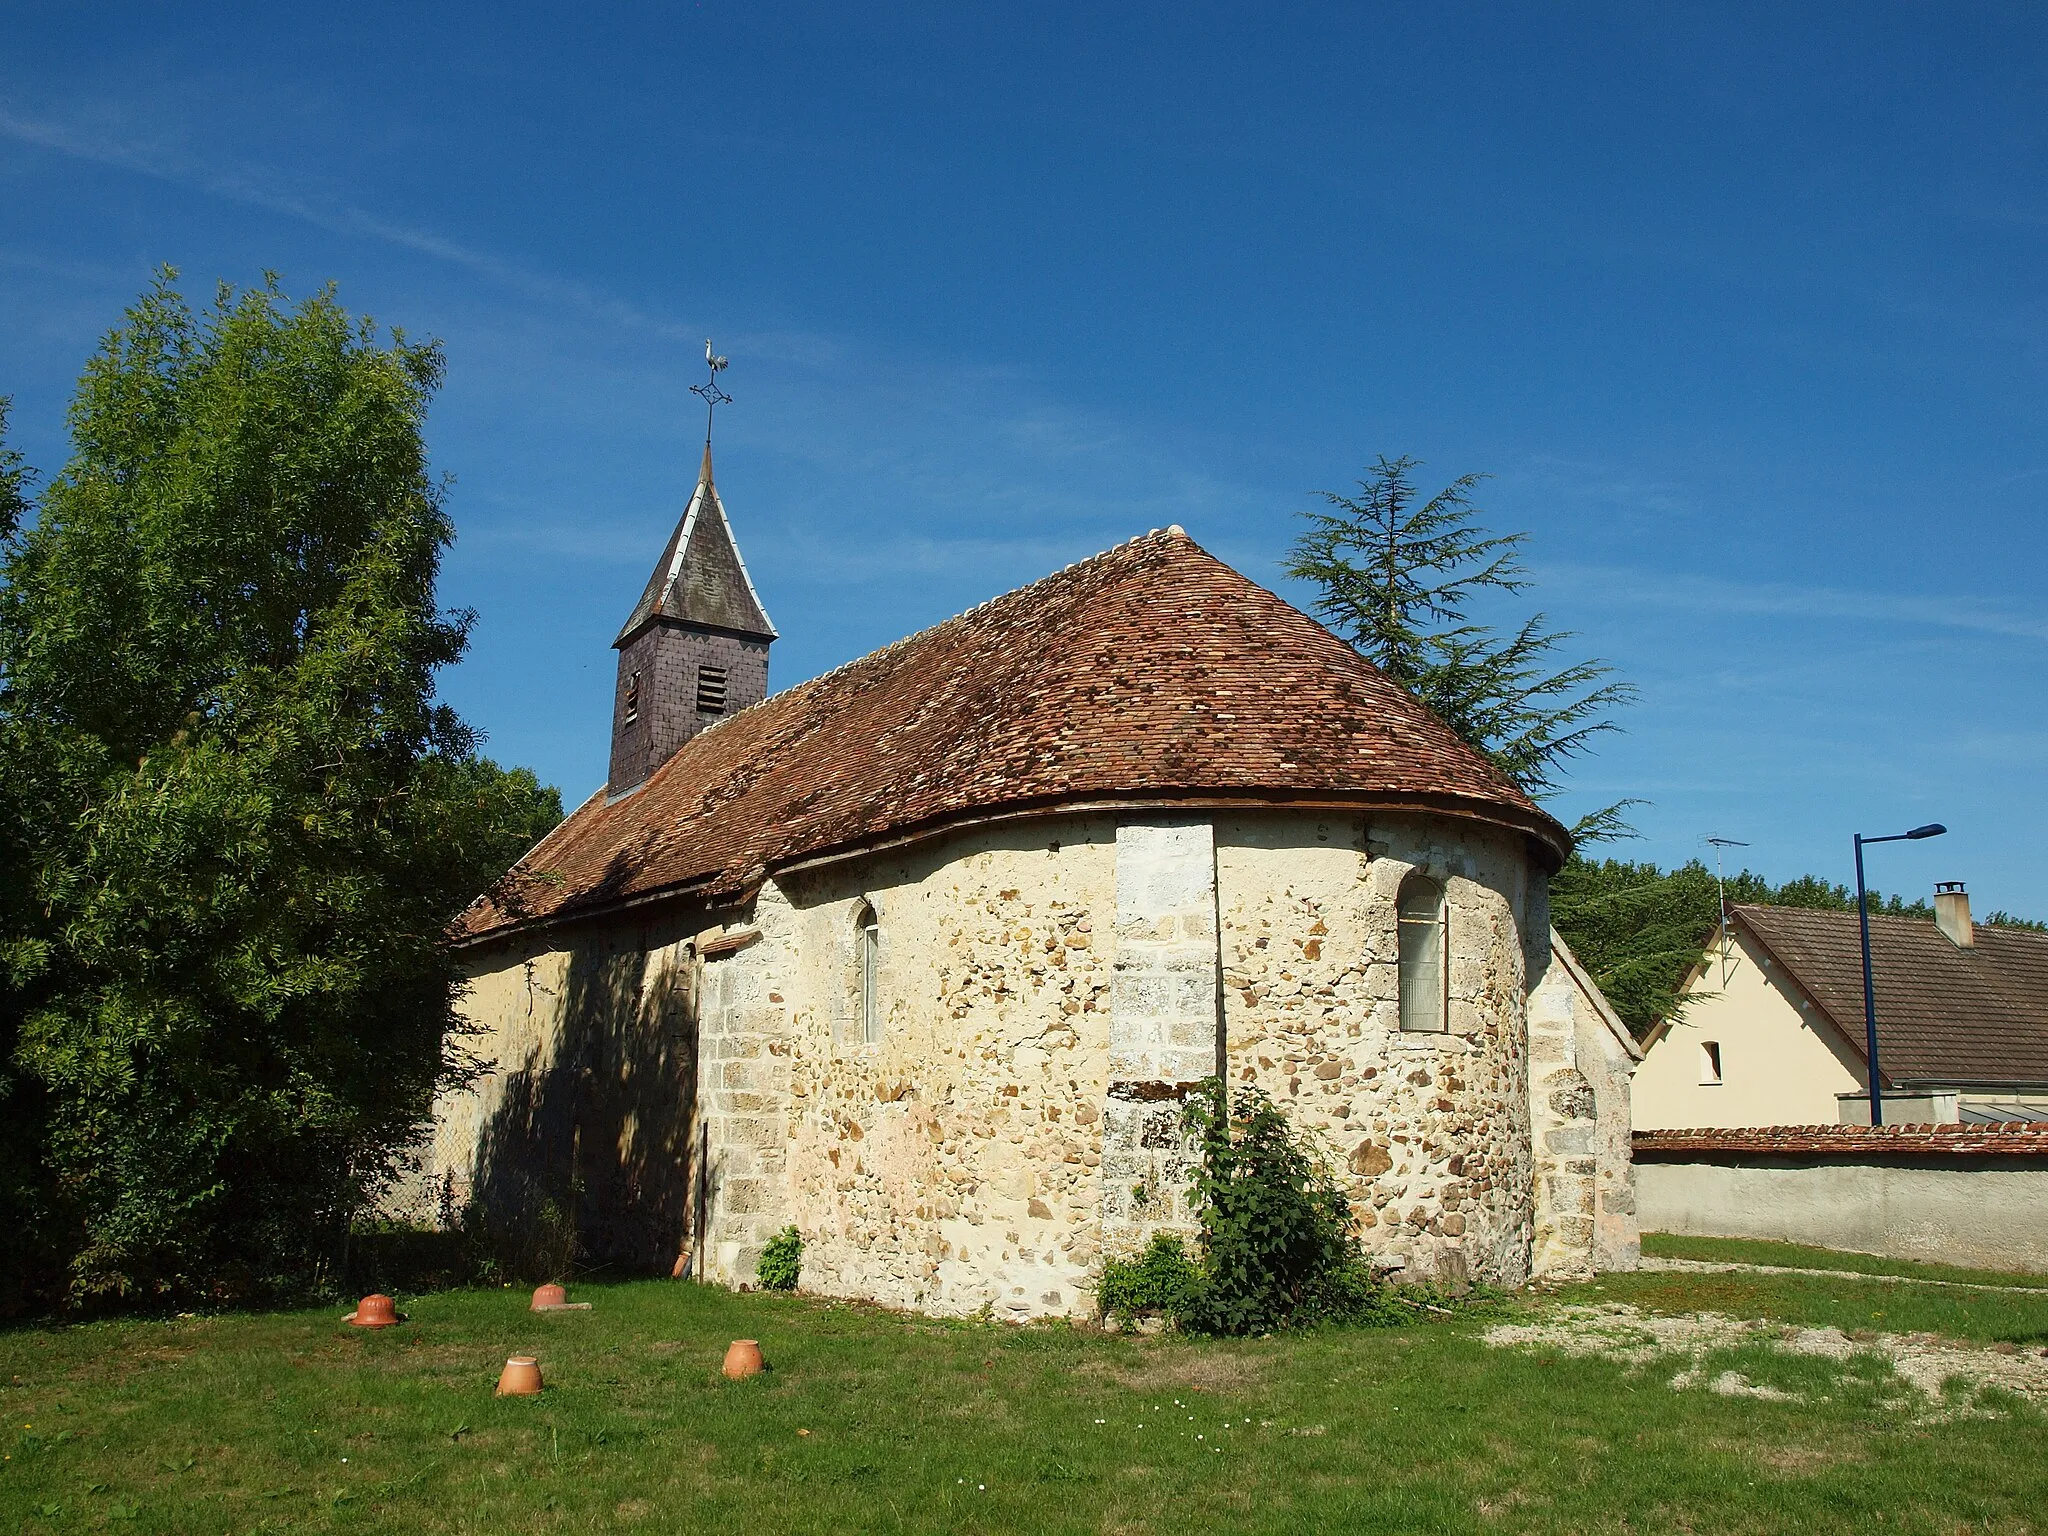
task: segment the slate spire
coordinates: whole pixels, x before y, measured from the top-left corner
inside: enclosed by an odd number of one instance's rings
[[[623,648],[650,623],[664,619],[709,627],[771,641],[778,636],[753,586],[713,480],[711,449],[707,442],[697,488],[614,645]]]

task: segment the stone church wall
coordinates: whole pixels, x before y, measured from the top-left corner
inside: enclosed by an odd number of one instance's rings
[[[940,840],[909,852],[791,877],[770,897],[787,915],[761,919],[762,942],[727,964],[774,972],[776,1006],[788,1008],[788,1191],[772,1220],[739,1213],[713,1276],[745,1280],[759,1239],[786,1218],[806,1234],[806,1286],[939,1312],[1024,1316],[1086,1309],[1100,1257],[1135,1252],[1155,1229],[1190,1229],[1179,1094],[1215,1068],[1219,980],[1231,1081],[1261,1086],[1328,1145],[1345,1177],[1367,1246],[1387,1267],[1418,1277],[1526,1280],[1535,1218],[1522,920],[1534,901],[1521,839],[1476,825],[1423,817],[1331,818],[1280,812],[1240,817],[1046,821]],[[1424,1036],[1399,1031],[1394,905],[1403,878],[1419,868],[1445,883],[1450,907],[1448,1030]],[[862,901],[873,904],[880,927],[883,1039],[860,1039],[855,944]]]
[[[473,1032],[453,1043],[483,1070],[471,1087],[441,1095],[419,1175],[387,1203],[387,1209],[446,1225],[475,1218],[506,1261],[526,1270],[562,1268],[574,1254],[636,1269],[670,1267],[687,1220],[697,1065],[694,1002],[684,923],[656,919],[546,935],[495,946],[472,957],[462,1014]]]
[[[706,969],[735,964],[761,979],[745,984],[787,1015],[787,1173],[778,1211],[741,1234],[714,1201],[715,1278],[750,1279],[752,1256],[764,1232],[788,1219],[805,1233],[805,1287],[941,1313],[1022,1316],[1082,1310],[1098,1255],[1100,1124],[1108,1064],[1109,931],[1102,914],[1113,909],[1115,830],[1111,821],[1068,817],[971,833],[789,878],[762,893],[762,944]],[[865,1040],[859,1015],[858,916],[864,902],[875,910],[879,939],[880,1039]]]
[[[1531,893],[1522,839],[1469,822],[1418,817],[1273,814],[1220,820],[1217,831],[1230,1080],[1263,1088],[1301,1126],[1322,1138],[1340,1164],[1366,1249],[1386,1268],[1417,1278],[1478,1279],[1511,1286],[1527,1279],[1532,1226],[1522,920]],[[1404,1034],[1399,1027],[1395,906],[1403,879],[1417,869],[1445,884],[1448,904],[1448,1030]]]
[[[1547,943],[1545,887],[1518,835],[1447,818],[1274,812],[1221,816],[1076,815],[1002,824],[776,877],[746,910],[614,925],[479,958],[467,1012],[496,1074],[441,1105],[433,1163],[449,1210],[471,1198],[508,1214],[572,1192],[587,1251],[664,1269],[686,1243],[704,1280],[750,1283],[764,1242],[790,1222],[805,1236],[804,1287],[945,1315],[1089,1313],[1102,1257],[1135,1253],[1157,1229],[1191,1230],[1181,1099],[1221,1058],[1232,1084],[1260,1086],[1331,1151],[1369,1252],[1403,1275],[1520,1284],[1538,1266],[1566,1269],[1627,1248],[1627,1189],[1603,1172],[1616,1093],[1625,1140],[1627,1075],[1558,1001]],[[1419,869],[1444,885],[1448,904],[1448,1029],[1420,1035],[1399,1030],[1396,904],[1403,879]],[[878,938],[879,1039],[863,1031],[859,959],[861,913],[872,907]]]
[[[1597,1271],[1637,1268],[1640,1252],[1631,1145],[1630,1087],[1638,1057],[1622,1040],[1620,1026],[1544,917],[1539,927],[1532,912],[1530,1023],[1532,1152],[1535,1164],[1536,1221],[1533,1246],[1533,1273],[1549,1279],[1583,1278]]]

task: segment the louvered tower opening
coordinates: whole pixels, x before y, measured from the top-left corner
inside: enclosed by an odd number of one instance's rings
[[[721,667],[700,666],[698,670],[696,694],[696,710],[700,715],[721,716],[727,712],[727,671]]]

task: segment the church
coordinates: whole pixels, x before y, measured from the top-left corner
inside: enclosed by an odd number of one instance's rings
[[[777,637],[715,485],[708,442],[695,491],[618,636],[608,781],[457,920],[474,1083],[439,1100],[424,1174],[442,1218],[562,1231],[562,1259],[748,1285],[764,1243],[789,1224],[803,1235],[803,1289],[944,1315],[1089,1316],[1103,1259],[1136,1253],[1156,1230],[1193,1230],[1180,1102],[1209,1077],[1262,1088],[1329,1151],[1367,1252],[1396,1277],[1515,1284],[1632,1265],[1638,1249],[1628,1145],[1634,1043],[1549,925],[1547,879],[1570,851],[1566,829],[1350,646],[1171,527],[1145,534],[809,681],[771,694],[769,656]]]

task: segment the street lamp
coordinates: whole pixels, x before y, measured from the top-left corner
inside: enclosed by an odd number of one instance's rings
[[[1942,824],[1927,824],[1905,833],[1878,837],[1854,836],[1858,913],[1860,923],[1868,1069],[1868,1086],[1872,1126],[1881,1126],[1883,1122],[1880,1082],[1879,1053],[1872,973],[1867,901],[1863,861],[1863,848],[1867,844],[1904,840],[1921,840],[1942,835],[1948,830]]]

